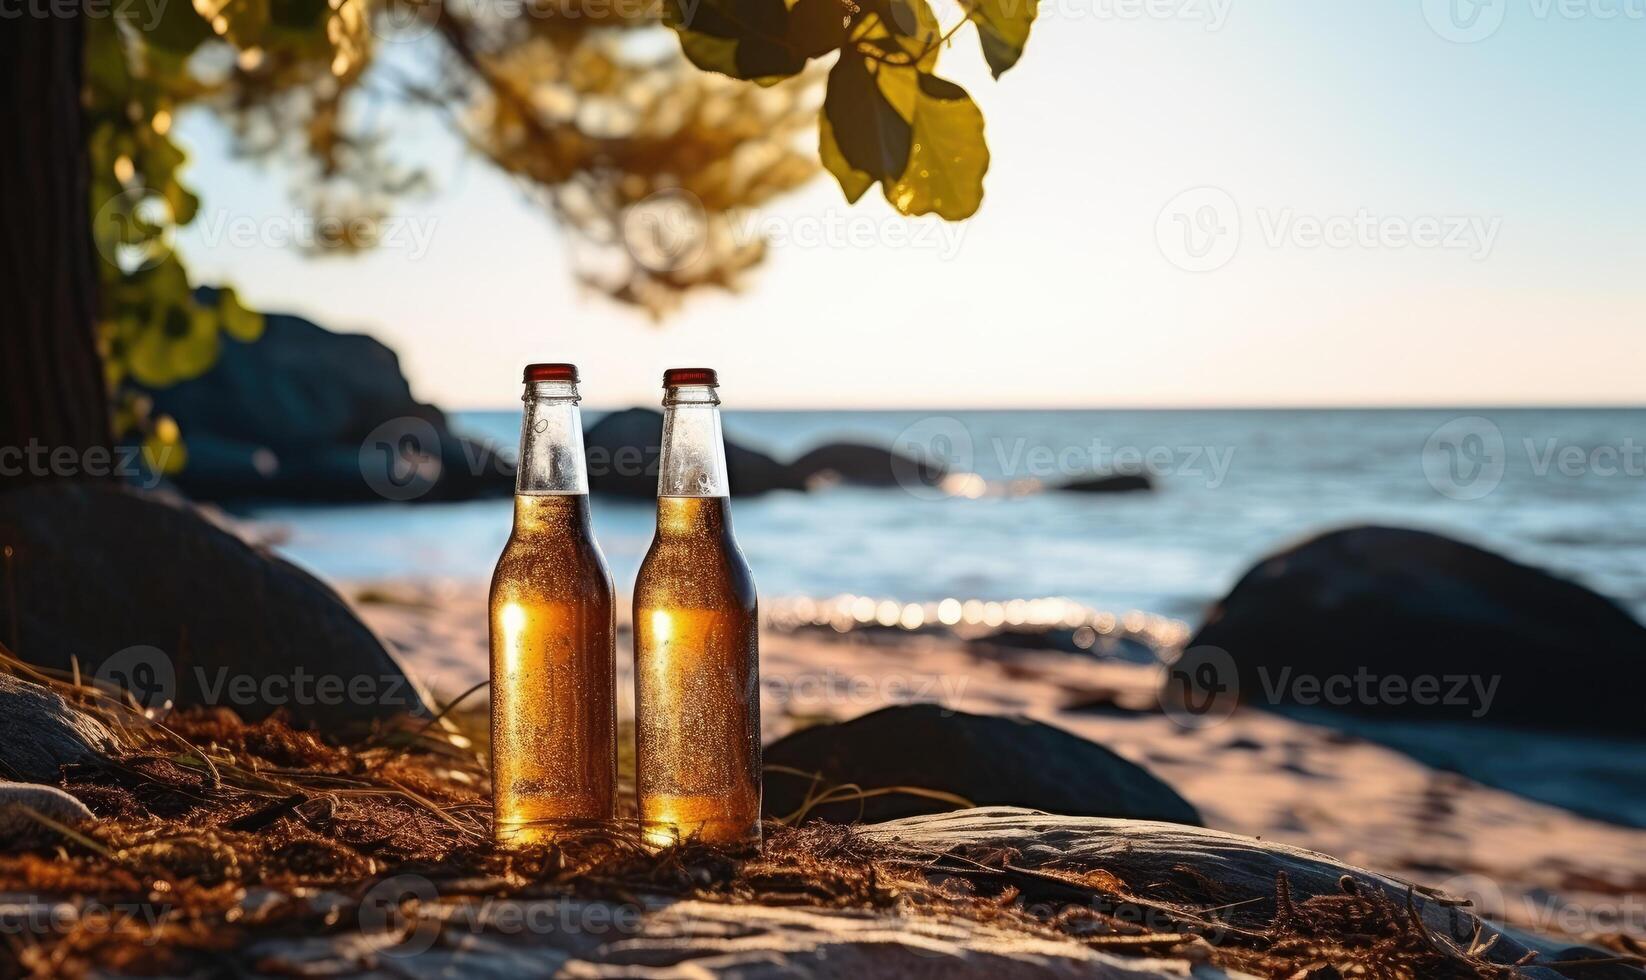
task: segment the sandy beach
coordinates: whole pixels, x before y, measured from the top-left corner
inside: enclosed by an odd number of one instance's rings
[[[1593,820],[1424,765],[1408,755],[1329,729],[1258,710],[1242,709],[1220,724],[1196,730],[1180,726],[1160,711],[1156,700],[1157,668],[1084,654],[1014,650],[930,632],[772,628],[762,632],[763,729],[767,743],[808,724],[853,718],[889,704],[920,701],[980,714],[1024,715],[1092,740],[1147,768],[1198,807],[1209,827],[1296,845],[1469,899],[1491,917],[1544,933],[1603,941],[1619,933],[1646,940],[1646,831]],[[486,679],[485,588],[475,583],[397,580],[353,583],[341,589],[420,681],[439,695],[450,697]],[[619,616],[619,714],[632,713],[629,632]]]

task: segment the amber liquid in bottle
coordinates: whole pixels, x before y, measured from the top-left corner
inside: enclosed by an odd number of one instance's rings
[[[504,845],[547,843],[567,833],[611,825],[616,809],[615,628],[612,581],[592,533],[575,386],[568,383],[529,384],[512,532],[497,565],[490,590],[491,716],[495,838]]]
[[[757,596],[752,576],[732,533],[717,405],[712,384],[670,387],[665,422],[656,536],[640,570],[634,593],[637,791],[642,833],[649,843],[660,846],[694,837],[708,843],[750,845],[760,841],[761,777]]]

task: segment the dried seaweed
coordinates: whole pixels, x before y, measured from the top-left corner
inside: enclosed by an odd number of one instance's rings
[[[80,914],[37,929],[6,929],[0,974],[70,976],[90,972],[183,973],[208,967],[253,939],[358,930],[357,905],[375,883],[413,873],[435,885],[444,899],[580,897],[633,903],[637,896],[678,897],[733,904],[791,905],[960,918],[1082,943],[1115,955],[1172,955],[1271,977],[1499,978],[1514,971],[1486,960],[1490,941],[1459,945],[1429,932],[1413,909],[1346,879],[1339,894],[1296,899],[1284,875],[1277,880],[1272,920],[1262,921],[1202,875],[1167,895],[1153,882],[1128,883],[1107,868],[1023,867],[1012,849],[958,849],[921,856],[879,846],[841,825],[768,823],[765,846],[757,853],[732,853],[689,840],[656,853],[634,833],[620,829],[513,852],[490,844],[489,778],[481,752],[483,711],[453,712],[444,724],[381,731],[360,746],[335,745],[275,717],[250,724],[225,711],[173,712],[162,725],[107,695],[52,678],[60,691],[119,730],[127,750],[104,763],[66,767],[60,784],[101,818],[88,829],[51,835],[33,849],[0,854],[0,891],[73,904]]]

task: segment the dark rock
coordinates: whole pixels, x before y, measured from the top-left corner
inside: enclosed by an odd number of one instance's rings
[[[803,484],[809,487],[842,484],[871,487],[894,487],[912,480],[923,486],[934,486],[947,474],[941,465],[922,463],[912,458],[880,447],[850,443],[829,443],[810,450],[791,464],[791,469]]]
[[[1280,704],[1295,702],[1295,677],[1327,678],[1364,672],[1376,678],[1400,678],[1407,686],[1420,677],[1441,677],[1436,704],[1388,697],[1351,695],[1343,704],[1318,704],[1377,717],[1486,722],[1526,727],[1646,735],[1646,713],[1640,710],[1640,692],[1646,689],[1646,630],[1613,602],[1581,586],[1437,534],[1387,527],[1357,527],[1331,532],[1261,561],[1211,612],[1189,645],[1226,650],[1237,666],[1241,700],[1267,706],[1278,684]],[[1497,678],[1488,708],[1475,685],[1489,686]],[[1459,691],[1448,678],[1468,678]]]
[[[848,722],[810,727],[790,735],[765,748],[764,762],[822,775],[820,788],[853,782],[865,789],[910,786],[956,794],[978,805],[1014,805],[1073,815],[1125,817],[1199,825],[1200,818],[1194,807],[1152,774],[1103,747],[1047,725],[1029,720],[951,712],[933,704],[888,707]],[[809,816],[839,822],[874,822],[953,809],[953,804],[907,794],[891,794],[815,808]],[[788,815],[801,806],[812,780],[768,770],[763,805],[768,816]]]
[[[1062,491],[1089,493],[1106,493],[1148,491],[1155,489],[1152,480],[1146,473],[1115,473],[1074,480],[1053,488]]]
[[[335,333],[294,315],[268,314],[263,336],[249,344],[226,339],[214,367],[198,378],[150,392],[156,412],[174,417],[181,429],[188,455],[186,467],[174,476],[176,486],[197,499],[220,500],[264,498],[307,501],[446,500],[513,493],[513,466],[490,448],[454,434],[440,409],[415,401],[393,351],[368,335]],[[203,302],[215,302],[214,290],[199,290]]]
[[[18,636],[17,655],[35,665],[67,671],[75,659],[81,672],[129,689],[145,706],[156,707],[170,698],[183,705],[219,704],[253,720],[286,706],[296,721],[334,726],[428,711],[394,657],[334,591],[305,572],[250,545],[205,519],[191,506],[154,493],[90,484],[54,482],[0,495],[0,543],[12,545],[11,578],[16,600],[0,614],[0,637]]]
[[[103,723],[74,707],[50,688],[0,672],[0,775],[30,782],[54,783],[59,780],[61,767],[68,764],[96,762],[107,757],[115,748],[113,735]]]
[[[658,464],[662,439],[662,414],[650,408],[631,408],[606,415],[585,431],[585,443],[591,491],[645,499],[655,498],[658,482]],[[725,445],[731,493],[736,496],[753,495],[781,489],[804,489],[804,485],[785,465],[765,454],[728,440]]]

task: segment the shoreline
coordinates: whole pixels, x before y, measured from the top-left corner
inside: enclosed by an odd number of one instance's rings
[[[1109,748],[1160,777],[1200,809],[1209,827],[1303,847],[1472,899],[1479,910],[1510,925],[1579,938],[1620,933],[1646,940],[1646,831],[1590,818],[1475,781],[1343,730],[1266,711],[1242,708],[1221,724],[1199,730],[1180,727],[1160,711],[1154,694],[1158,668],[1110,657],[988,646],[921,629],[782,629],[762,626],[762,729],[767,744],[806,725],[846,720],[894,703],[935,701],[945,708],[980,714],[1028,716]],[[401,579],[343,584],[340,589],[366,622],[384,638],[416,679],[448,697],[486,678],[485,587],[482,583]],[[627,613],[618,616],[619,718],[632,717],[633,696]]]

